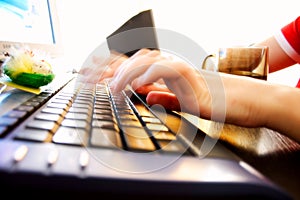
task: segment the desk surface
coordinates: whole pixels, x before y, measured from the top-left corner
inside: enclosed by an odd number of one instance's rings
[[[254,167],[272,181],[287,191],[295,199],[300,199],[300,144],[279,133],[269,129],[263,128],[246,128],[228,124],[219,123],[197,118],[187,114],[182,113],[183,116],[187,118],[196,125],[203,131],[212,137],[216,138],[217,137],[230,149],[234,152],[242,159]]]

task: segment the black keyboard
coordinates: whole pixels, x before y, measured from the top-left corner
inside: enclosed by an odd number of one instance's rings
[[[193,153],[178,135],[176,135],[176,131],[170,127],[152,110],[143,102],[141,98],[130,89],[124,90],[119,93],[114,93],[110,90],[109,83],[93,84],[89,84],[77,82],[75,78],[62,87],[54,89],[49,89],[29,99],[1,117],[1,137],[10,137],[15,140],[23,140],[35,142],[51,143],[67,145],[108,148],[139,152],[152,151],[156,151],[162,153],[178,153],[188,155],[193,155]],[[169,126],[176,126],[176,123]]]
[[[173,111],[167,111],[160,107],[149,107],[145,102],[144,97],[138,95],[129,87],[119,93],[115,93],[110,89],[109,82],[98,84],[90,84],[81,82],[75,78],[58,87],[52,86],[40,94],[36,95],[16,90],[12,91],[12,95],[7,104],[2,101],[0,124],[0,176],[3,192],[9,195],[15,195],[10,191],[17,191],[15,194],[36,198],[46,194],[48,198],[66,195],[77,198],[98,196],[105,198],[117,197],[130,199],[153,198],[160,197],[166,199],[211,199],[227,197],[237,199],[251,196],[256,197],[287,197],[284,193],[261,176],[256,176],[257,172],[248,165],[241,165],[241,159],[215,140],[206,136],[202,131]],[[19,100],[18,104],[9,104],[15,100]],[[19,92],[24,98],[18,99]],[[11,93],[7,92],[4,96]]]

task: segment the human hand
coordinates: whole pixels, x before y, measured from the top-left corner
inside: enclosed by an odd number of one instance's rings
[[[125,55],[115,52],[111,52],[110,58],[103,62],[103,59],[98,58],[94,58],[93,61],[95,63],[99,66],[105,62],[106,67],[102,69],[104,70],[99,70],[100,67],[97,67],[98,73],[92,68],[86,68],[80,71],[82,75],[83,73],[85,77],[88,76],[87,80],[95,82],[100,82],[108,78],[112,78],[115,73],[119,73],[119,68],[127,63],[132,60]],[[141,95],[148,96],[148,103],[152,105],[153,104],[162,104],[165,108],[169,109],[178,110],[179,108],[179,104],[176,97],[166,86],[162,80],[159,80],[154,83],[148,84],[140,87],[136,89],[136,92]],[[138,56],[141,52],[148,51],[150,52],[150,50],[143,49],[143,50],[134,56]],[[154,51],[155,54],[159,52]]]
[[[257,115],[261,108],[261,103],[252,99],[256,96],[259,86],[263,89],[262,95],[266,92],[264,88],[267,88],[266,81],[262,81],[251,78],[196,69],[187,63],[179,60],[164,56],[158,51],[153,51],[142,49],[120,65],[114,75],[111,84],[113,89],[117,92],[125,88],[127,84],[131,85],[133,89],[140,93],[147,95],[147,103],[151,105],[160,104],[166,108],[190,113],[200,117],[217,121],[226,121],[233,124],[249,126],[251,127],[263,125],[265,122],[265,114]],[[166,87],[156,84],[157,80],[162,80]]]
[[[199,106],[200,102],[209,106],[204,107],[203,113],[206,113],[206,116],[210,115],[209,110],[211,105],[209,92],[205,82],[201,77],[200,79],[201,74],[197,70],[181,60],[174,59],[171,57],[162,55],[158,50],[152,50],[142,49],[120,65],[113,77],[112,85],[115,91],[119,91],[125,88],[127,84],[130,84],[137,93],[147,94],[147,103],[151,105],[156,104],[160,104],[169,109],[178,110],[199,114]],[[157,84],[158,81],[164,84]]]
[[[83,66],[78,73],[79,75],[79,80],[86,83],[98,83],[103,81],[104,79],[111,78],[114,74],[116,70],[121,64],[123,62],[128,58],[124,55],[114,51],[111,51],[109,56],[91,55],[84,64]]]
[[[131,57],[120,65],[114,75],[111,83],[112,89],[116,92],[121,91],[128,83],[134,89],[140,93],[148,94],[147,101],[150,105],[156,104],[160,104],[167,108],[172,105],[181,111],[190,113],[202,118],[248,127],[266,127],[286,134],[300,142],[300,138],[298,133],[299,127],[299,109],[290,110],[291,104],[295,108],[299,108],[299,102],[300,94],[299,89],[286,86],[273,84],[266,81],[247,77],[208,71],[204,70],[197,70],[187,63],[163,56],[157,51],[152,51],[143,49]],[[161,79],[165,85],[161,85],[155,84]]]

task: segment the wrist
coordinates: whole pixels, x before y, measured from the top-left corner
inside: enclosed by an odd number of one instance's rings
[[[267,117],[272,110],[270,107],[266,107],[272,99],[272,97],[268,95],[270,93],[270,89],[271,85],[265,81],[259,80],[253,78],[238,76],[224,75],[223,77],[224,87],[226,91],[226,122],[238,125],[249,127],[259,127],[267,125]]]

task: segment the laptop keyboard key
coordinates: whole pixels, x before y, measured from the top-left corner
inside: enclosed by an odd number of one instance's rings
[[[51,136],[50,132],[47,130],[42,130],[26,128],[26,129],[23,130],[17,133],[17,136],[16,134],[15,139],[23,140],[27,140],[40,142],[44,142],[48,140]]]
[[[118,132],[113,129],[95,128],[92,129],[91,138],[91,144],[94,146],[112,148],[119,148],[121,149],[123,145],[122,144],[120,136]]]
[[[60,124],[62,120],[62,117],[58,114],[41,113],[38,113],[35,117],[35,119],[37,119],[51,121],[58,122],[56,123]]]
[[[158,141],[162,149],[166,152],[175,153],[179,153],[183,154],[186,153],[186,148],[178,141]]]
[[[82,129],[73,128],[69,127],[63,127],[63,126],[59,128],[53,137],[52,140],[54,143],[65,144],[73,145],[86,146],[88,141],[88,133],[86,130]]]
[[[31,128],[46,130],[50,131],[54,134],[58,127],[58,124],[56,122],[52,121],[36,120],[35,119],[30,121],[26,124],[26,127]]]
[[[127,145],[129,149],[134,150],[148,151],[152,151],[156,150],[156,148],[145,130],[146,129],[134,127],[122,127],[123,134],[126,139]]]

